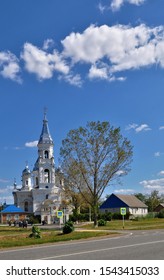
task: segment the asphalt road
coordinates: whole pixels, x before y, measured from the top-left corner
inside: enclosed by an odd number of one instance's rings
[[[79,241],[71,241],[63,243],[59,243],[53,244],[22,248],[11,249],[5,250],[0,250],[0,260],[164,260],[164,230],[149,230],[147,231],[140,231],[126,232],[123,236],[100,238],[102,239],[94,239]]]

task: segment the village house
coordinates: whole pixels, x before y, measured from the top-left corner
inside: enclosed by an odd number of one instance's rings
[[[110,212],[113,213],[120,213],[120,208],[126,208],[126,213],[130,212],[130,215],[137,216],[144,216],[148,214],[148,206],[146,205],[135,196],[133,195],[124,195],[118,194],[119,195],[114,194],[111,194],[107,199],[100,207],[100,213],[106,213]]]

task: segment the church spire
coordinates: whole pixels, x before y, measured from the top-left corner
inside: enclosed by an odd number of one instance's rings
[[[38,144],[53,144],[53,141],[50,134],[48,124],[47,115],[46,117],[47,110],[48,109],[44,108],[44,114],[43,125],[42,130]]]

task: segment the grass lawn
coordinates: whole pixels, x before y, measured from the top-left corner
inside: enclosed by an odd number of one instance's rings
[[[159,229],[164,229],[164,218],[146,218],[148,219],[140,218],[142,219],[134,220],[125,220],[124,223],[124,229],[127,230],[140,230]],[[98,227],[97,229],[111,230],[122,230],[123,228],[123,221],[121,220],[112,220],[114,221],[107,222],[107,225],[102,227]],[[93,224],[84,225],[83,228],[92,229],[93,229]]]
[[[88,238],[99,237],[109,235],[113,234],[112,233],[103,231],[79,231],[75,231],[69,234],[64,234],[61,232],[57,231],[53,229],[41,229],[41,238],[37,239],[31,238],[29,238],[29,234],[31,233],[31,228],[24,229],[22,228],[6,227],[2,226],[4,227],[0,227],[0,249],[12,247],[23,246],[42,244],[46,243],[61,242],[72,240],[84,239]]]
[[[77,230],[69,234],[63,234],[60,230],[41,228],[41,238],[37,239],[29,238],[29,234],[31,233],[31,228],[20,228],[5,226],[0,226],[0,249],[12,247],[44,244],[45,243],[63,242],[71,240],[76,240],[90,238],[100,237],[108,235],[109,236],[113,236],[116,234],[115,230],[119,231],[123,229],[123,224],[122,220],[115,220],[107,223],[107,225],[102,227],[94,228],[93,224],[88,224],[81,226],[76,226]],[[160,229],[164,229],[164,219],[155,218],[151,219],[139,219],[138,221],[130,220],[125,220],[124,225],[124,230],[139,230]],[[82,231],[79,230],[82,229]]]

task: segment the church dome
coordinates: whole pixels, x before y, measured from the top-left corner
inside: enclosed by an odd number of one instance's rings
[[[23,175],[27,174],[25,175],[31,174],[31,172],[29,168],[27,167],[29,166],[26,166],[22,173]]]

